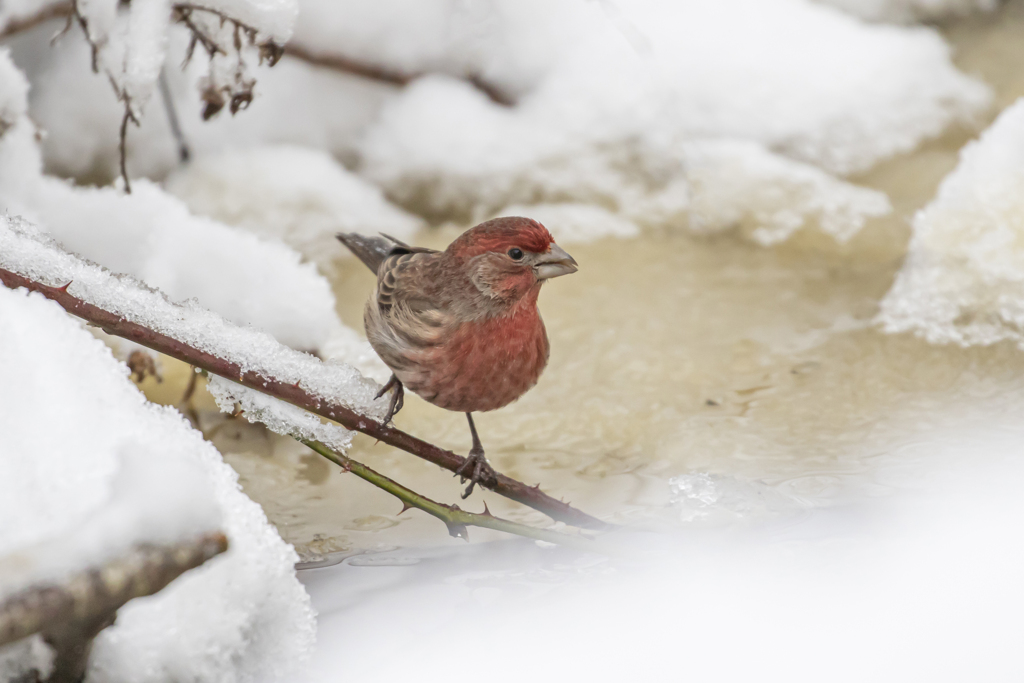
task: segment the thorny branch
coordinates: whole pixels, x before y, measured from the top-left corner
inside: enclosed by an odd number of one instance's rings
[[[99,567],[84,570],[56,583],[46,583],[30,586],[0,601],[0,646],[40,632],[56,653],[53,671],[47,680],[53,683],[60,681],[80,681],[84,675],[92,640],[102,629],[113,623],[117,610],[131,599],[151,595],[161,590],[183,573],[198,566],[227,549],[228,541],[222,533],[216,532],[171,545],[140,544]]]
[[[462,510],[456,505],[444,505],[419,494],[366,466],[331,449],[322,443],[301,439],[297,439],[315,452],[338,465],[346,472],[350,472],[397,497],[404,504],[401,513],[410,508],[416,508],[424,511],[445,523],[451,536],[468,540],[468,526],[488,528],[547,542],[582,547],[587,550],[594,550],[592,542],[584,537],[572,536],[554,531],[532,527],[493,516],[484,504],[484,513],[473,513]]]
[[[63,287],[51,287],[0,267],[0,282],[11,288],[23,287],[40,293],[57,303],[69,312],[101,328],[109,334],[122,337],[189,364],[287,402],[424,459],[452,472],[457,472],[466,461],[463,457],[417,438],[396,428],[379,423],[341,404],[329,403],[308,393],[297,384],[288,384],[244,368],[229,358],[221,358],[138,324],[77,298],[68,292],[69,283]],[[531,487],[501,473],[494,473],[494,477],[478,482],[486,488],[542,512],[552,518],[575,526],[596,529],[608,528],[607,524],[541,491],[538,485]]]

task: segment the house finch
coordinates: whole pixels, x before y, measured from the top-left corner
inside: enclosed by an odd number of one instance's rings
[[[377,397],[394,388],[385,425],[404,404],[404,386],[434,405],[467,414],[472,440],[470,455],[457,474],[471,481],[462,498],[469,496],[477,482],[494,477],[472,419],[472,412],[496,410],[516,400],[537,382],[549,356],[549,343],[537,305],[538,292],[545,280],[577,271],[576,261],[555,243],[547,229],[533,219],[508,217],[490,220],[466,231],[442,252],[408,245],[390,237],[367,237],[353,233],[336,236],[377,275],[377,288],[364,309],[364,323],[370,344],[393,373]]]

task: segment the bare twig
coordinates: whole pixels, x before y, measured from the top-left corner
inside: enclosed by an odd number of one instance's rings
[[[132,113],[130,99],[125,95],[123,96],[125,108],[120,128],[119,139],[119,161],[120,173],[125,185],[125,192],[131,195],[131,186],[126,166],[127,156],[127,137],[128,123],[132,122],[139,126],[138,121]]]
[[[161,69],[159,84],[161,96],[172,133],[178,145],[179,162],[183,163],[189,162],[190,157],[190,151],[181,126],[174,103],[167,76],[166,67]]]
[[[418,78],[425,76],[426,72],[406,72],[370,63],[335,53],[316,52],[296,43],[289,43],[284,46],[284,54],[317,66],[395,85],[403,86]],[[477,74],[470,74],[463,77],[494,102],[503,106],[511,106],[515,104],[514,99],[497,87],[489,83]]]
[[[349,472],[390,493],[403,502],[403,509],[399,514],[410,508],[416,508],[424,511],[445,523],[451,536],[468,540],[467,526],[487,528],[538,540],[565,545],[572,545],[593,551],[594,547],[591,539],[533,527],[494,517],[484,504],[484,513],[473,513],[462,510],[457,506],[438,503],[409,489],[368,467],[337,452],[318,442],[297,438],[301,442],[314,451]]]
[[[8,270],[0,269],[0,282],[11,288],[21,287],[38,292],[62,306],[67,311],[101,328],[109,334],[122,337],[212,373],[288,402],[424,459],[456,473],[466,461],[463,457],[360,414],[341,404],[328,402],[303,390],[298,384],[288,384],[247,369],[231,359],[219,357],[133,322],[75,297],[67,291],[67,287],[51,287]],[[607,528],[606,524],[562,501],[554,499],[540,490],[539,485],[531,487],[500,473],[495,473],[493,478],[486,478],[479,484],[504,496],[540,511],[555,519],[576,526],[597,529]]]
[[[163,546],[148,544],[139,545],[99,567],[84,570],[59,582],[34,585],[20,591],[0,602],[0,646],[40,632],[57,653],[49,681],[80,681],[85,669],[92,640],[102,629],[111,624],[118,609],[131,599],[154,594],[185,572],[200,565],[227,549],[227,538],[217,531],[188,541]]]

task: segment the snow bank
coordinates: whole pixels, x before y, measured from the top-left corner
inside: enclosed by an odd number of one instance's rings
[[[0,93],[7,95],[0,103],[0,121],[7,111],[19,116],[16,124],[0,137],[0,209],[25,216],[42,226],[68,248],[119,272],[129,273],[179,300],[194,299],[237,324],[252,324],[274,335],[278,340],[296,348],[314,350],[323,347],[343,330],[334,309],[335,300],[329,284],[311,264],[303,263],[297,253],[275,240],[262,240],[245,231],[191,215],[184,204],[145,180],[136,181],[132,195],[125,195],[112,188],[81,188],[43,174],[33,125],[18,111],[24,112],[24,80],[4,54],[0,54]]]
[[[963,16],[980,11],[993,11],[999,4],[1000,0],[815,0],[820,3],[834,6],[861,18],[871,21],[880,21],[900,23],[910,23],[922,21],[930,21]]]
[[[293,565],[297,558],[269,524],[260,508],[241,493],[235,475],[214,449],[173,410],[149,404],[127,378],[127,370],[76,321],[39,295],[0,288],[0,384],[13,390],[0,393],[0,555],[15,561],[21,572],[4,571],[0,591],[12,590],[25,581],[59,577],[62,573],[91,566],[139,541],[162,542],[189,537],[202,530],[223,528],[230,541],[228,553],[185,575],[155,596],[131,602],[119,611],[117,622],[96,639],[88,679],[108,681],[284,681],[299,673],[313,645],[314,622],[307,595],[295,578]],[[0,656],[0,672],[15,672],[43,658],[37,642],[7,648]],[[3,219],[3,259],[11,258],[9,219]]]
[[[354,160],[356,139],[378,113],[381,102],[394,94],[396,87],[325,69],[285,56],[276,66],[252,68],[251,75],[256,81],[253,104],[235,116],[221,114],[206,122],[199,117],[204,105],[198,84],[208,70],[205,57],[199,53],[184,71],[178,70],[189,41],[183,32],[171,32],[167,78],[183,131],[195,156],[253,145],[288,143],[327,150],[348,162]],[[34,83],[30,98],[33,119],[47,134],[41,143],[48,171],[93,182],[114,178],[118,171],[118,123],[124,110],[104,78],[91,72],[88,46],[74,30],[50,47],[46,41],[59,24],[46,28],[13,42],[14,59]],[[139,128],[129,128],[127,165],[131,176],[162,178],[179,165],[178,151],[163,108],[158,102],[147,110]]]
[[[336,257],[351,255],[334,237],[337,232],[386,233],[407,241],[424,222],[388,203],[380,189],[348,171],[324,151],[281,145],[229,151],[216,155],[204,156],[181,168],[166,180],[167,190],[182,199],[193,213],[208,216],[228,224],[244,228],[264,238],[283,241],[326,268]]]
[[[374,418],[382,416],[386,406],[386,399],[375,402],[374,397],[379,387],[348,365],[336,362],[324,363],[317,358],[282,345],[266,333],[234,325],[192,301],[180,305],[170,302],[163,293],[154,290],[127,276],[114,274],[65,251],[49,237],[33,226],[17,218],[0,217],[0,267],[51,286],[62,286],[70,283],[68,290],[72,295],[160,333],[221,358],[228,358],[240,365],[243,372],[250,371],[287,384],[300,384],[305,391],[328,402],[335,402]]]
[[[968,121],[989,104],[988,87],[956,71],[942,38],[930,30],[866,25],[835,10],[799,0],[737,0],[660,3],[639,1],[617,4],[617,14],[600,3],[498,3],[485,18],[422,22],[423,9],[392,17],[392,32],[401,33],[407,19],[423,34],[406,44],[380,40],[374,52],[400,61],[413,52],[429,63],[447,36],[462,35],[451,50],[476,54],[484,64],[479,73],[490,82],[520,95],[512,109],[496,104],[466,82],[440,76],[421,78],[387,106],[362,143],[363,173],[383,186],[390,197],[426,215],[484,217],[507,205],[564,202],[599,203],[631,218],[667,188],[687,192],[685,145],[707,139],[741,141],[761,146],[754,156],[780,154],[834,175],[862,171],[881,159],[907,150],[956,121]],[[854,188],[845,187],[837,209],[829,198],[839,181],[802,182],[813,197],[802,217],[847,224]],[[717,178],[711,195],[738,195],[744,185],[765,183],[764,162],[735,164],[737,173],[750,169],[751,176]],[[461,16],[450,4],[437,2],[433,11]],[[311,30],[299,25],[297,41]]]
[[[1024,349],[1024,99],[1005,110],[981,138],[962,149],[958,166],[943,182],[935,199],[915,216],[907,258],[890,292],[883,301],[878,319],[887,332],[912,331],[935,343],[988,344],[1011,339]]]

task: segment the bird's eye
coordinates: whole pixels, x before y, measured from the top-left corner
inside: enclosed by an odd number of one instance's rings
[[[508,251],[508,255],[514,260],[520,260],[524,257],[524,253],[521,249],[517,248],[513,248]]]

